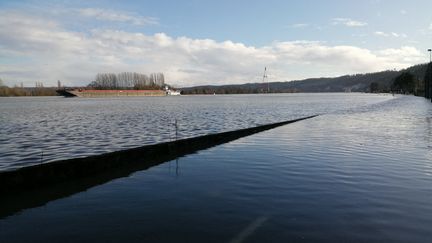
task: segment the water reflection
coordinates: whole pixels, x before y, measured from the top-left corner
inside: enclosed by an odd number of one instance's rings
[[[425,139],[429,145],[429,148],[432,148],[432,117],[427,117],[426,120],[426,129],[425,133],[426,133]]]
[[[177,158],[175,160],[174,170],[175,172],[175,177],[177,178],[179,175],[179,160],[181,159]],[[171,175],[171,169],[173,161],[171,161],[167,164],[169,164],[168,171],[169,169],[169,175]]]
[[[239,243],[244,242],[256,231],[269,219],[267,216],[260,216],[254,220],[244,229],[236,235],[233,239],[228,242],[230,243]]]

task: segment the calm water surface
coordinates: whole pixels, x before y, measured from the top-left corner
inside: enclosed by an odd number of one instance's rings
[[[306,96],[299,95],[294,99],[312,100],[301,105],[303,109],[289,103],[290,95],[262,99],[271,104],[275,111],[263,109],[253,116],[257,120],[243,121],[250,116],[240,117],[237,113],[239,104],[246,104],[245,99],[258,109],[262,108],[254,97],[229,97],[225,107],[233,114],[231,126],[219,126],[216,131],[269,121],[256,115],[265,114],[281,120],[317,112],[326,107],[328,114],[260,133],[168,162],[55,201],[0,219],[0,241],[11,242],[237,242],[431,242],[432,232],[432,105],[424,99],[410,96],[387,97],[354,95]],[[190,109],[173,101],[172,111],[192,121],[183,111]],[[217,106],[206,98],[184,97],[202,108],[208,102]],[[60,100],[59,104],[74,102],[87,104],[95,101]],[[185,128],[183,136],[190,135],[189,130]],[[204,111],[197,116],[205,117]],[[203,129],[207,133],[215,130]],[[326,106],[325,102],[337,107]]]
[[[56,160],[81,157],[166,141],[175,139],[175,119],[178,124],[178,138],[182,138],[248,127],[312,115],[350,109],[391,99],[391,96],[358,94],[285,94],[279,95],[195,96],[167,97],[150,97],[106,99],[90,99],[51,97],[21,98],[0,98],[0,170],[13,169],[37,163],[44,163]]]

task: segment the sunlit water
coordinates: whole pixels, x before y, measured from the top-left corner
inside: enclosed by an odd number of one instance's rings
[[[327,114],[257,134],[189,155],[102,185],[60,200],[53,201],[44,206],[26,210],[18,214],[0,220],[0,239],[7,241],[38,242],[282,242],[431,242],[432,232],[432,104],[421,98],[409,96],[400,96],[395,98],[355,95],[320,96],[312,95],[309,100],[321,100],[303,106],[305,110],[297,109],[298,113],[287,111],[289,95],[276,97],[273,116],[281,120],[317,112],[323,107],[327,107]],[[237,122],[243,126],[269,121],[256,115],[256,122]],[[251,97],[227,97],[235,101],[246,99],[260,104]],[[235,109],[235,102],[228,102],[226,109]],[[363,97],[374,101],[352,101]],[[323,104],[327,102],[339,106],[331,108]],[[297,99],[308,100],[306,96],[299,95]],[[241,118],[225,118],[242,121]],[[219,129],[229,129],[233,127],[227,126]]]
[[[89,99],[52,97],[22,98],[0,98],[0,170],[13,169],[37,163],[44,163],[56,160],[87,156],[171,140],[175,138],[175,121],[177,120],[178,138],[182,138],[248,127],[306,116],[350,109],[391,99],[392,96],[359,94],[285,94],[283,95],[253,95],[217,96],[148,97],[120,98],[111,99],[97,98]]]

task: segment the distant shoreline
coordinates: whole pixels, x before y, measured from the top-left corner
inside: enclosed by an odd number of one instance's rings
[[[218,95],[216,96],[227,95],[267,95],[290,94],[347,94],[351,93],[358,94],[364,93],[365,94],[392,94],[388,92],[373,92],[375,93],[367,92],[363,92],[359,91],[353,92],[349,92],[333,91],[335,92],[328,91],[324,91],[318,92],[320,91],[316,92],[282,92],[260,93],[217,93],[213,94],[207,93],[182,94],[182,96],[211,96]],[[0,98],[27,97],[65,97],[56,93],[57,94],[45,94],[31,95],[33,94],[25,95],[0,95]],[[126,98],[147,97],[152,97],[150,96],[107,96],[103,98]],[[158,96],[156,97],[160,97],[162,96]]]
[[[51,87],[12,87],[12,88],[5,86],[1,87],[0,88],[0,97],[24,97],[45,96],[60,96],[56,93],[57,88]]]

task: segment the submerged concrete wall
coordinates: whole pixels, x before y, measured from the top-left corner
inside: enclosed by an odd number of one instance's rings
[[[102,174],[109,180],[117,177],[126,176],[132,172],[144,169],[204,149],[235,140],[236,139],[298,121],[311,118],[316,116],[311,116],[298,119],[253,127],[239,130],[207,135],[191,138],[151,145],[93,156],[57,161],[49,163],[30,166],[11,171],[0,172],[0,195],[17,194],[63,183],[86,178],[90,178]],[[98,185],[104,181],[98,180]],[[93,185],[90,184],[83,187],[90,187]]]

